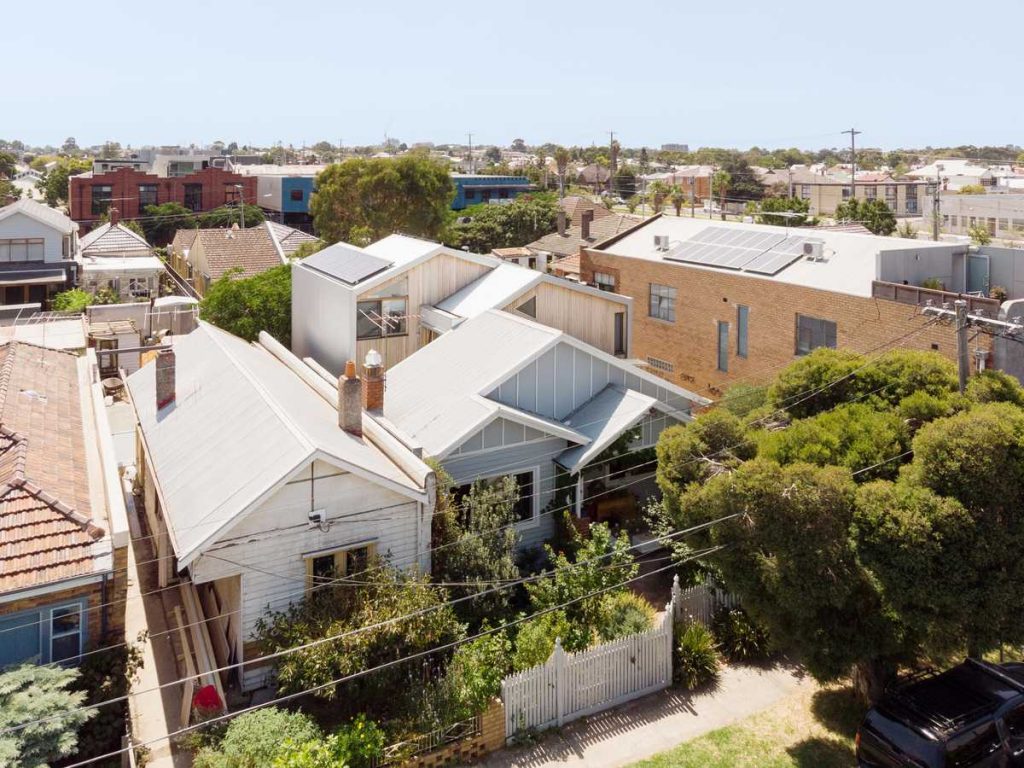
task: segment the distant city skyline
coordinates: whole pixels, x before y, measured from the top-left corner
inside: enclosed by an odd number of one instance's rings
[[[866,0],[853,8],[796,0],[775,6],[743,0],[726,5],[624,8],[607,0],[467,7],[400,1],[349,7],[317,0],[294,6],[259,0],[240,5],[179,0],[171,13],[166,7],[101,0],[88,5],[61,0],[49,5],[42,25],[38,6],[17,2],[4,10],[7,37],[4,50],[12,70],[4,85],[0,138],[58,146],[71,135],[84,147],[110,140],[133,146],[237,141],[241,145],[311,145],[322,140],[353,146],[379,144],[386,134],[405,142],[464,143],[471,130],[474,144],[506,146],[519,137],[529,144],[604,145],[611,129],[625,147],[683,143],[690,146],[836,148],[849,146],[842,131],[855,125],[860,146],[884,148],[1022,143],[1024,101],[1017,96],[1021,58],[1014,45],[996,43],[998,31],[1024,28],[1024,5],[1017,0],[983,0],[985,24],[971,24],[953,1],[890,3]]]

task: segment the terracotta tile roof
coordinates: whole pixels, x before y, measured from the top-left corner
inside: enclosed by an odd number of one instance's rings
[[[198,229],[178,229],[172,241],[172,249],[180,252],[184,249],[191,248],[198,233]]]
[[[35,586],[94,572],[95,543],[104,537],[105,516],[97,517],[91,505],[76,355],[11,341],[0,348],[0,592]]]
[[[602,205],[584,197],[578,196],[567,196],[558,202],[566,212],[569,225],[580,226],[583,211],[588,210],[593,210],[595,220],[613,215],[613,212],[609,210]]]
[[[581,226],[567,227],[565,235],[560,235],[556,232],[547,235],[526,246],[533,250],[550,252],[556,257],[572,256],[578,253],[581,247],[591,247],[640,223],[644,220],[637,216],[613,213],[603,218],[597,218],[590,224],[590,237],[585,240],[581,237]]]
[[[286,256],[291,256],[305,242],[317,243],[321,240],[313,235],[298,229],[274,222],[266,221],[267,227],[275,238]]]
[[[211,281],[217,280],[230,270],[240,268],[239,277],[251,277],[283,263],[267,229],[261,226],[247,229],[197,229],[196,241],[201,242]]]
[[[534,253],[525,247],[510,247],[506,248],[493,248],[491,253],[500,258],[510,258],[526,256],[532,256]]]
[[[555,274],[564,275],[573,275],[577,276],[581,273],[580,258],[578,251],[576,254],[564,257],[555,261],[550,265],[551,269]]]

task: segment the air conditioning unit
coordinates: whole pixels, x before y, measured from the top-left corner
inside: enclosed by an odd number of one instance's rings
[[[669,250],[669,237],[666,235],[654,235],[654,244],[656,249],[660,251],[665,251]]]
[[[824,261],[823,243],[819,241],[809,241],[802,244],[803,256],[810,261]]]

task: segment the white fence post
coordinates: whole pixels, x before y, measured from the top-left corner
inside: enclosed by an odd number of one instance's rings
[[[555,675],[556,717],[557,725],[562,726],[566,712],[565,700],[566,688],[566,654],[562,646],[560,638],[556,638],[554,650],[550,661],[554,664]]]

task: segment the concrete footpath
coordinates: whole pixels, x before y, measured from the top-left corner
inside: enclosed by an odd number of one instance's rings
[[[715,689],[694,695],[672,689],[660,692],[609,711],[573,722],[561,730],[546,732],[538,744],[519,748],[511,748],[492,754],[481,764],[489,768],[539,768],[543,766],[581,765],[590,768],[615,768],[648,758],[701,735],[741,720],[769,707],[802,687],[815,685],[811,679],[793,667],[758,668],[738,666],[725,668]]]

